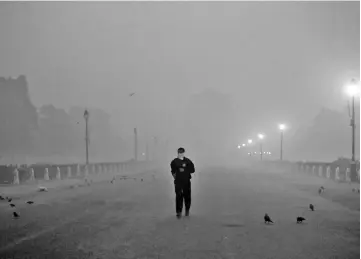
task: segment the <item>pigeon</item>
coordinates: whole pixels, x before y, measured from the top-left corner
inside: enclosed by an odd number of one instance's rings
[[[140,180],[143,181],[143,178]]]
[[[21,216],[16,212],[14,210],[13,215],[14,218],[19,218]]]
[[[314,211],[314,205],[312,204],[310,204],[309,207],[311,211]]]
[[[267,213],[266,213],[264,217],[264,220],[266,224],[269,223],[273,223],[273,222]]]
[[[297,223],[301,223],[305,220],[307,220],[305,218],[301,217],[297,217]]]
[[[12,198],[8,198],[7,201],[10,202],[12,201]]]
[[[15,207],[15,204],[11,203],[10,206],[11,207]]]
[[[324,187],[322,186],[321,186],[318,191],[319,195],[320,194],[325,191]]]
[[[130,97],[134,95],[136,93],[132,93],[128,95],[130,96]]]
[[[40,192],[44,192],[48,191],[46,187],[40,186],[38,187]]]
[[[27,201],[26,203],[29,204],[33,204],[35,202],[31,201]]]
[[[4,197],[0,195],[0,200],[5,200],[5,198]]]

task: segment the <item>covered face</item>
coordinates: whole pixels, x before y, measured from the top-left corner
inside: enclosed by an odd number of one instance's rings
[[[184,154],[185,152],[184,148],[179,148],[178,151],[178,158],[180,158],[180,159],[184,158]]]

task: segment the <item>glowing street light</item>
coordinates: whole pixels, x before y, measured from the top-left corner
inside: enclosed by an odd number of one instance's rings
[[[352,79],[350,83],[345,86],[345,91],[348,96],[353,97],[354,97],[360,94],[360,86],[359,82],[355,79]]]
[[[248,139],[248,144],[252,144],[252,139]]]
[[[242,144],[242,147],[245,147],[246,145],[247,144]]]
[[[351,181],[353,182],[357,182],[357,175],[355,159],[355,96],[358,96],[360,93],[360,82],[355,79],[352,79],[351,81],[345,88],[346,93],[351,97],[352,97],[352,108],[351,121],[350,125],[352,128],[352,152],[351,171]]]
[[[242,146],[238,145],[238,149],[242,148],[240,147]]]

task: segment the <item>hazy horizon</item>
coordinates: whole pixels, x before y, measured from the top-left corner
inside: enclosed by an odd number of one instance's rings
[[[240,139],[254,132],[277,133],[277,124],[283,122],[288,124],[293,131],[313,118],[323,107],[345,111],[347,100],[342,87],[353,77],[359,78],[360,64],[360,2],[168,2],[36,2],[12,3],[0,3],[0,33],[2,40],[0,47],[0,75],[5,77],[23,75],[27,77],[31,101],[38,107],[48,104],[67,110],[72,106],[100,108],[110,114],[112,125],[124,135],[130,135],[135,125],[139,126],[142,135],[169,135],[179,131],[178,119],[184,112],[192,95],[210,88],[227,95],[231,98],[240,119],[234,126],[239,132]],[[135,91],[135,96],[128,96]]]

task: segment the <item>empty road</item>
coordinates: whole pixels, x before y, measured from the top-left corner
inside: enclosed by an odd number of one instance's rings
[[[11,214],[13,210],[5,201],[0,201],[0,258],[47,258],[51,259],[90,258],[114,259],[129,258],[160,258],[171,259],[186,258],[209,259],[213,258],[282,259],[360,258],[359,207],[332,200],[328,194],[337,190],[325,181],[326,192],[324,197],[317,194],[317,184],[310,184],[303,178],[298,178],[290,173],[285,174],[242,169],[214,167],[196,173],[192,185],[192,199],[191,217],[178,220],[175,215],[174,190],[170,173],[164,170],[148,173],[133,179],[109,181],[87,185],[83,187],[38,193],[33,199],[35,203],[31,205],[25,203],[27,198],[15,199],[16,209],[20,214],[20,219],[12,219]],[[272,226],[263,224],[263,216],[267,212],[275,222]],[[302,224],[296,224],[296,216],[304,216],[307,220]],[[359,201],[359,194],[352,193],[350,188],[350,195],[354,195],[353,201]],[[310,203],[315,205],[316,210],[312,212],[307,209]]]

